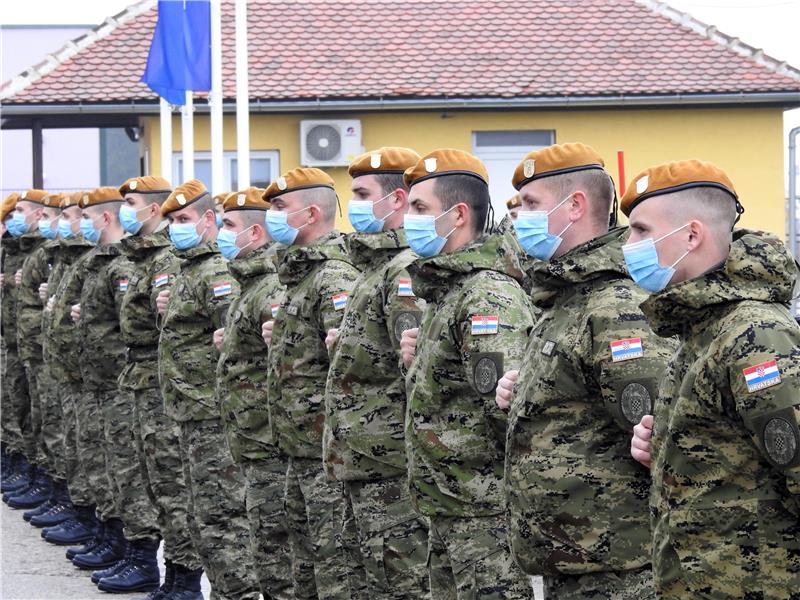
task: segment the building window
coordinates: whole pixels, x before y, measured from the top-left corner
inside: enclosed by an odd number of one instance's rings
[[[250,171],[251,185],[260,188],[266,188],[280,173],[279,154],[277,150],[261,151],[250,151]],[[223,187],[225,191],[239,191],[237,152],[223,152]],[[195,152],[194,159],[195,178],[203,182],[210,191],[211,188],[211,152]],[[173,156],[173,181],[178,182],[183,182],[183,161],[181,152],[175,152]]]
[[[490,194],[495,213],[495,219],[498,223],[507,212],[506,201],[516,192],[511,183],[514,170],[525,155],[530,151],[546,147],[555,143],[555,132],[551,130],[518,130],[514,131],[474,131],[472,137],[473,153],[485,163],[489,174],[489,182]]]

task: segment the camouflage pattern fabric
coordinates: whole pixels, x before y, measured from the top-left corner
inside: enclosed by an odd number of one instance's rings
[[[654,587],[652,571],[648,566],[642,569],[617,572],[597,572],[574,576],[549,576],[544,579],[544,586],[545,598],[554,598],[568,600],[656,600],[656,595]]]
[[[416,355],[407,375],[408,404],[405,425],[412,502],[422,515],[481,517],[503,514],[504,506],[502,483],[505,442],[506,414],[497,407],[494,397],[497,382],[504,372],[519,366],[534,316],[528,299],[518,282],[522,277],[516,254],[502,236],[487,236],[478,239],[455,252],[420,260],[410,265],[409,270],[418,294],[428,302],[418,336]]]
[[[648,299],[641,307],[658,335],[679,335],[681,344],[663,379],[656,408],[651,452],[652,468],[651,508],[653,539],[653,571],[660,598],[800,598],[800,450],[800,328],[787,308],[798,283],[798,267],[782,241],[764,232],[737,230],[727,259],[720,267],[694,279],[673,285]]]
[[[579,575],[593,572],[636,570],[648,566],[650,550],[647,514],[648,472],[630,457],[630,430],[651,409],[666,362],[674,350],[676,341],[658,337],[651,331],[638,305],[647,295],[626,276],[621,248],[628,231],[617,229],[577,247],[551,262],[536,262],[533,273],[533,303],[544,311],[533,329],[510,409],[505,483],[510,515],[510,539],[515,558],[526,574]]]
[[[84,393],[80,385],[71,384],[59,386],[59,399],[63,415],[60,434],[62,440],[65,465],[65,475],[72,503],[81,506],[94,504],[94,494],[90,487],[88,474],[86,472],[85,465],[81,463],[77,435],[77,412],[79,404]]]
[[[81,471],[86,477],[86,485],[91,501],[87,504],[95,504],[97,517],[103,521],[119,517],[114,496],[112,492],[113,484],[108,476],[105,440],[105,424],[103,406],[115,396],[115,391],[101,391],[84,390],[75,396],[76,438],[77,455]]]

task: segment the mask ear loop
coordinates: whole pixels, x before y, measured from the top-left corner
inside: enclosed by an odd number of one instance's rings
[[[737,215],[732,226],[732,230],[739,221],[742,214],[744,214],[745,210],[744,206],[740,202],[737,197],[735,200],[735,206]]]
[[[617,193],[616,186],[613,179],[609,176],[613,193],[612,210],[609,216],[609,228],[615,228],[618,223],[618,198]]]
[[[490,201],[487,213],[486,222],[485,221],[484,231],[489,234],[493,233],[495,228],[494,225],[494,221],[495,211]]]

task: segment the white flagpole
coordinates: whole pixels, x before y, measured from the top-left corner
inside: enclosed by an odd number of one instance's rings
[[[172,165],[172,107],[167,101],[162,98],[160,100],[160,140],[161,176],[175,185],[180,182],[173,182]]]
[[[222,78],[222,44],[221,21],[221,0],[211,0],[210,4],[211,20],[211,92],[209,98],[210,107],[211,161],[211,190],[213,195],[226,191],[225,188],[223,162],[223,101]]]
[[[183,182],[172,182],[175,186],[194,178],[194,143],[193,120],[193,91],[186,91],[185,103],[181,110],[182,157],[183,167]]]
[[[238,185],[239,189],[245,189],[250,186],[250,151],[249,128],[249,90],[248,67],[247,22],[247,0],[235,0],[235,35],[236,57],[236,117],[237,151]]]

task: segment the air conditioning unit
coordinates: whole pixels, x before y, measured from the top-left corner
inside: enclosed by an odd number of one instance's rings
[[[361,142],[361,122],[357,120],[302,120],[300,126],[301,165],[311,167],[340,166],[348,166],[356,157],[364,152]]]

